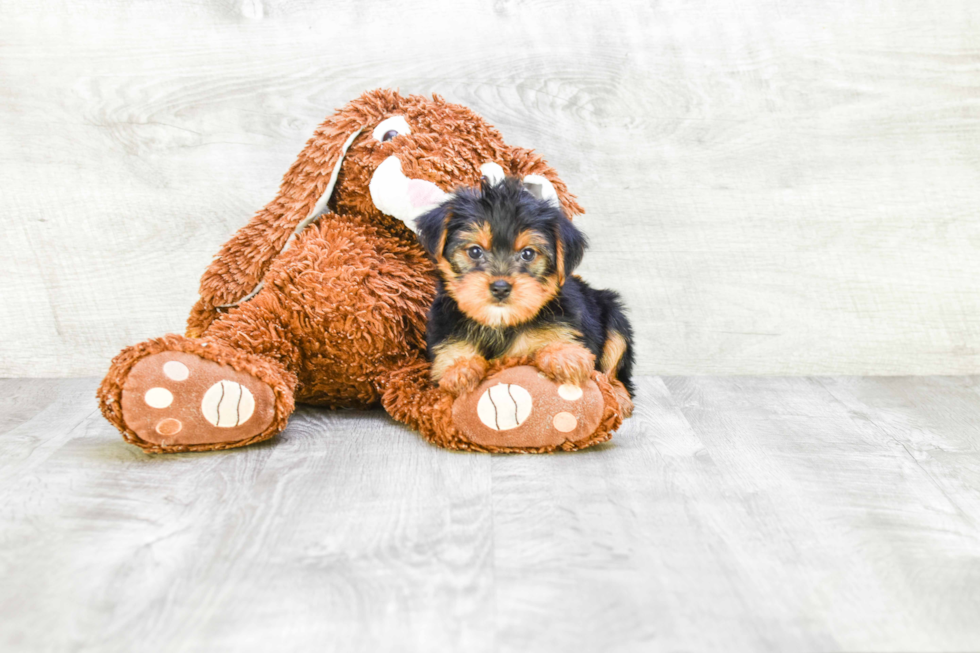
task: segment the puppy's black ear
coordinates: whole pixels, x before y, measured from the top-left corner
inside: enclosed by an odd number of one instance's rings
[[[450,215],[450,204],[447,202],[442,204],[415,219],[418,236],[418,240],[425,251],[432,259],[437,260],[441,258],[443,254],[442,250],[445,244],[446,229]]]
[[[588,244],[585,235],[575,227],[571,220],[563,215],[556,221],[557,227],[557,249],[556,253],[559,278],[562,283],[578,266],[581,262]]]

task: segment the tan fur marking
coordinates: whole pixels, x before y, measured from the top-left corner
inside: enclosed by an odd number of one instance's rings
[[[446,216],[443,222],[439,242],[434,252],[434,256],[436,263],[438,269],[443,270],[443,264],[445,264],[448,270],[448,263],[445,258],[444,251],[447,239],[447,226],[452,217],[452,211],[447,211]]]
[[[491,232],[488,224],[483,224],[461,233],[460,244],[448,255],[457,270],[461,270],[458,274],[450,267],[438,266],[447,282],[453,279],[467,274],[474,268],[475,264],[466,251],[475,244],[489,252],[491,244]],[[443,235],[442,247],[445,247],[445,229]]]
[[[461,244],[459,251],[464,251],[469,247],[473,245],[478,245],[486,251],[491,250],[492,240],[492,233],[489,223],[484,222],[474,226],[461,233]]]
[[[489,290],[489,283],[498,278],[483,272],[470,272],[455,280],[447,274],[447,291],[467,316],[482,325],[496,328],[521,324],[534,318],[545,304],[552,299],[557,291],[557,285],[554,279],[549,279],[543,284],[530,277],[522,275],[512,279],[513,285],[510,297],[504,304],[494,300]],[[440,271],[445,275],[447,271],[440,265]]]
[[[490,250],[492,246],[492,232],[489,223],[482,223],[476,231],[473,237],[473,242],[478,245],[486,251]]]
[[[447,234],[444,223],[443,228],[438,245],[436,251],[436,260],[440,263],[445,261],[444,252],[446,242],[447,238]],[[447,216],[446,223],[449,219]]]
[[[450,262],[444,258],[438,257],[436,266],[440,274],[447,284],[447,289],[451,297],[456,298],[454,291],[454,286],[453,282],[455,275],[455,273]]]
[[[590,351],[580,344],[566,341],[556,341],[540,349],[534,357],[536,367],[558,383],[572,383],[579,386],[587,380],[594,369],[595,357]]]
[[[479,350],[472,344],[464,341],[450,340],[435,347],[433,351],[434,357],[431,369],[431,377],[434,381],[438,382],[450,367],[460,360],[470,358],[477,358],[481,357]]]
[[[557,342],[572,342],[581,335],[576,330],[564,325],[551,325],[545,327],[530,329],[518,335],[504,356],[515,357],[534,356],[540,349]]]
[[[627,345],[624,337],[620,333],[613,331],[604,344],[602,354],[600,361],[600,370],[612,379],[615,379],[619,364],[626,351]]]
[[[447,290],[452,298],[456,301],[462,311],[473,319],[482,323],[481,317],[491,300],[489,292],[489,285],[492,279],[486,272],[472,271],[458,278],[444,277],[447,283]]]
[[[556,238],[555,262],[557,273],[556,272],[558,286],[562,286],[566,280],[564,265],[564,250],[562,242],[560,238]]]
[[[540,234],[532,230],[527,230],[520,233],[515,240],[513,250],[519,252],[528,247],[534,248],[542,252],[548,242]]]
[[[510,300],[508,304],[509,309],[507,325],[511,326],[529,321],[535,317],[548,302],[553,298],[557,291],[557,284],[551,279],[547,279],[544,284],[528,276],[520,275],[514,279]]]

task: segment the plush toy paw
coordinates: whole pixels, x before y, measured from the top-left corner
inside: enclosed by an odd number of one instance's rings
[[[634,409],[634,404],[631,396],[622,383],[615,380],[611,382],[611,387],[613,394],[617,401],[623,419],[629,418],[632,414]]]
[[[590,378],[592,372],[595,368],[595,356],[587,349],[576,343],[557,342],[541,348],[535,355],[534,362],[539,370],[559,384],[568,384],[580,386]]]
[[[133,366],[122,388],[121,406],[125,425],[145,441],[163,446],[194,445],[240,441],[259,434],[270,425],[275,415],[275,399],[273,390],[265,383],[250,375],[190,353],[175,351],[167,351],[145,357]]]
[[[488,366],[487,361],[481,357],[462,358],[454,362],[443,374],[439,382],[440,388],[457,397],[476,388],[485,377]]]
[[[557,384],[532,366],[518,366],[505,369],[485,380],[474,390],[458,398],[453,405],[453,423],[473,443],[492,451],[541,451],[562,448],[580,448],[595,432],[603,415],[604,399],[597,385],[590,377],[579,385]]]

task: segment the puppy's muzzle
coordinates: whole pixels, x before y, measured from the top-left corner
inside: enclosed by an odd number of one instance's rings
[[[510,295],[512,288],[512,284],[503,280],[496,280],[490,284],[490,290],[493,297],[499,301],[505,299]]]

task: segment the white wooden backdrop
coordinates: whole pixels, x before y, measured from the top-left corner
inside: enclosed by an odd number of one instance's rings
[[[578,8],[561,1],[360,2],[355,0],[97,0],[0,0],[0,376],[100,375],[119,347],[182,328],[202,271],[222,242],[273,195],[281,176],[321,118],[365,90],[385,85],[414,93],[436,92],[474,108],[499,127],[508,141],[545,152],[589,212],[580,222],[595,244],[582,270],[587,278],[625,293],[638,334],[639,372],[672,374],[979,373],[980,355],[980,3],[967,0],[927,3],[910,0],[683,0],[595,2]]]

